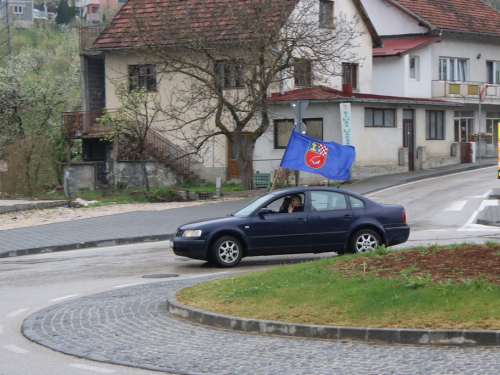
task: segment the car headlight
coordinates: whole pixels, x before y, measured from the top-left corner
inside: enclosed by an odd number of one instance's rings
[[[185,230],[182,236],[185,237],[201,237],[202,233],[202,231],[200,230]]]

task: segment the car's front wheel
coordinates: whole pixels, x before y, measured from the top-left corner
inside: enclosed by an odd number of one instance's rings
[[[375,232],[368,229],[364,229],[359,231],[352,237],[351,246],[351,251],[355,253],[365,253],[374,251],[380,246],[381,242],[379,235]]]
[[[240,261],[242,259],[243,251],[242,247],[239,241],[235,238],[231,236],[223,236],[217,240],[214,244],[212,248],[212,257],[214,262],[218,265],[222,267],[233,267],[237,265]]]

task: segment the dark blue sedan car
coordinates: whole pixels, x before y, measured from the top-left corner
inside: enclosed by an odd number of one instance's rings
[[[238,264],[243,257],[253,256],[309,253],[336,252],[340,254],[347,252],[370,252],[384,243],[387,247],[406,242],[409,236],[410,228],[406,222],[406,215],[403,206],[380,204],[359,195],[340,189],[321,187],[299,187],[290,189],[276,190],[256,199],[235,213],[222,218],[199,221],[180,226],[172,239],[173,250],[176,255],[197,259],[211,261],[223,267],[232,267]],[[294,207],[289,206],[291,199],[294,203]]]

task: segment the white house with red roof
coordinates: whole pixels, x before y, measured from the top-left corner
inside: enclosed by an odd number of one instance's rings
[[[383,42],[383,48],[373,49],[373,92],[382,95],[396,95],[443,100],[463,103],[463,108],[456,108],[452,115],[453,126],[450,130],[443,124],[450,119],[436,117],[437,133],[432,131],[436,126],[430,123],[430,118],[426,119],[425,128],[417,128],[416,132],[425,132],[426,139],[438,144],[449,138],[461,143],[475,141],[477,150],[484,156],[497,156],[496,140],[500,113],[499,109],[500,101],[500,12],[480,0],[450,0],[444,1],[422,0],[361,0]],[[479,132],[482,136],[482,141],[478,141]],[[478,111],[481,98],[481,113]]]
[[[383,174],[430,168],[459,163],[461,159],[460,143],[454,137],[455,113],[467,115],[461,108],[468,103],[455,96],[425,94],[428,87],[433,88],[432,75],[427,80],[427,57],[419,61],[418,79],[406,85],[400,71],[415,72],[415,66],[409,67],[405,52],[414,53],[444,42],[442,34],[426,31],[428,24],[411,12],[407,14],[392,1],[372,0],[368,1],[356,0],[344,1],[318,0],[317,6],[332,12],[326,19],[345,16],[360,19],[358,26],[362,32],[355,50],[356,60],[339,61],[339,73],[317,81],[311,68],[303,69],[301,76],[296,75],[294,66],[293,76],[269,92],[268,102],[272,107],[272,126],[257,140],[253,161],[253,172],[274,174],[277,170],[296,117],[290,104],[307,101],[308,105],[300,118],[307,127],[307,135],[321,141],[351,144],[356,148],[356,158],[351,171],[354,179]],[[160,14],[189,14],[191,24],[201,27],[211,24],[210,13],[198,12],[193,0],[179,2],[171,0],[160,0],[154,3],[129,0],[93,44],[82,53],[83,91],[83,112],[64,114],[62,127],[67,139],[81,139],[84,162],[80,165],[72,164],[72,168],[80,168],[80,181],[87,180],[97,186],[95,175],[103,186],[136,175],[137,166],[120,158],[116,143],[101,142],[106,130],[95,121],[104,108],[112,110],[121,104],[115,90],[117,80],[139,85],[167,106],[172,88],[183,84],[185,77],[174,75],[163,77],[154,60],[154,56],[146,51],[145,45],[153,32],[160,33],[168,26],[161,22]],[[233,149],[225,136],[221,135],[206,147],[204,157],[196,164],[196,171],[203,178],[214,181],[217,176],[229,181],[238,177]],[[246,30],[228,19],[205,30],[225,44],[233,38],[246,37]],[[187,145],[171,134],[157,129],[165,139],[169,154],[175,152],[175,163],[183,160],[182,151]],[[381,40],[377,27],[384,23],[384,9],[397,19],[387,23],[390,30],[403,30],[408,36],[397,34],[397,38],[385,37]],[[163,172],[156,175],[152,185],[173,184],[176,175],[184,173],[183,167],[170,163],[171,174]],[[131,23],[140,18],[151,29],[151,33],[135,33]],[[320,183],[325,179],[321,176],[303,173],[300,183]],[[243,132],[244,144],[261,119],[255,117]],[[464,72],[464,64],[449,57],[446,63],[459,71]],[[160,168],[151,161],[150,168],[152,174]],[[182,33],[182,17],[177,17],[180,33]],[[384,55],[389,68],[379,63]],[[243,88],[236,85],[227,88],[236,91]],[[151,157],[157,158],[152,148]],[[419,21],[413,22],[415,16]]]

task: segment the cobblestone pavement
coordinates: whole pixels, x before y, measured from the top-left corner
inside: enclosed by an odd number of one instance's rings
[[[351,342],[290,338],[240,333],[196,325],[169,316],[164,308],[167,293],[213,277],[169,281],[127,288],[76,299],[47,308],[28,317],[23,326],[23,333],[31,340],[61,352],[93,360],[179,374],[251,375],[282,374],[292,375],[307,374],[478,374],[484,375],[500,373],[500,347],[479,347],[473,348],[382,345]]]

